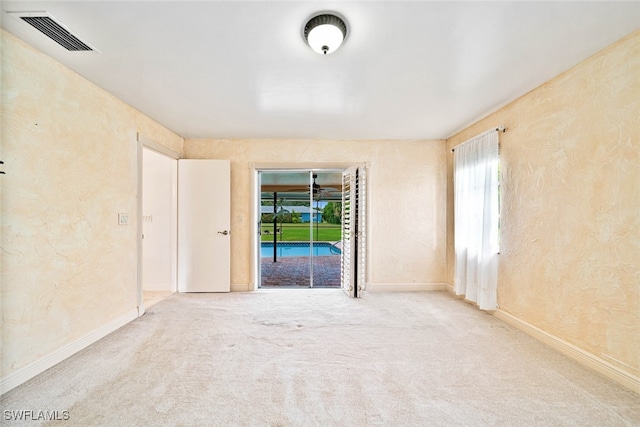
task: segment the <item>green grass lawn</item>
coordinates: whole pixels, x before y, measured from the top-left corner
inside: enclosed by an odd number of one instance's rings
[[[298,224],[290,223],[284,223],[277,226],[282,229],[282,234],[278,234],[278,241],[310,241],[310,223],[304,223]],[[341,240],[341,225],[337,224],[317,224],[313,223],[313,237],[314,241],[330,241],[332,242]],[[261,241],[273,241],[273,224],[263,224]]]

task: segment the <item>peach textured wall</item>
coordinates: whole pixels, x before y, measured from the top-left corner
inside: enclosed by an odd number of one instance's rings
[[[2,377],[7,376],[137,308],[136,262],[137,162],[136,138],[138,132],[178,152],[182,151],[182,139],[63,66],[3,31],[2,36],[2,152],[6,174],[2,178],[2,287]],[[117,215],[121,211],[129,214],[129,226],[117,226]]]
[[[419,287],[428,284],[445,284],[445,244],[446,238],[445,211],[446,197],[445,190],[445,141],[363,141],[291,140],[222,140],[186,139],[184,145],[186,158],[230,159],[231,163],[232,232],[231,237],[232,258],[231,273],[232,286],[241,289],[251,284],[251,207],[250,164],[270,162],[285,163],[346,163],[369,162],[369,196],[370,282],[374,285]],[[236,220],[242,215],[246,220],[242,225]]]
[[[640,31],[627,37],[451,138],[447,142],[449,148],[491,127],[506,125],[507,133],[500,134],[502,179],[501,196],[502,241],[499,270],[498,297],[500,308],[522,320],[575,345],[635,375],[640,375]],[[448,188],[448,260],[453,260],[453,194]],[[448,263],[448,281],[453,284],[453,263]],[[448,182],[451,182],[451,154],[448,149]]]

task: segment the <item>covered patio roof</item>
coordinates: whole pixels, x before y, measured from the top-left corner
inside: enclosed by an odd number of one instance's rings
[[[311,185],[309,171],[263,171],[261,175],[261,198],[264,200],[269,200],[274,198],[274,193],[278,193],[278,198],[283,198],[287,200],[310,200],[309,190]],[[320,187],[312,199],[316,200],[338,201],[342,199],[342,175],[341,171],[313,171],[316,176],[315,183]]]

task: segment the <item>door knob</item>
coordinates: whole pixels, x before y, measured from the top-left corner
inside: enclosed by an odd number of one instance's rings
[[[230,234],[230,232],[226,230],[222,231],[218,231],[217,233],[219,234],[226,235]]]

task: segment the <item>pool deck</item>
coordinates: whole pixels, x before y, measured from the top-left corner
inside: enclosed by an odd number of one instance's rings
[[[281,257],[274,263],[272,258],[264,256],[261,260],[261,288],[292,287],[309,287],[310,283],[310,266],[309,257]],[[318,256],[313,258],[314,262],[314,272],[313,279],[314,287],[323,288],[340,288],[340,255],[337,256]]]

